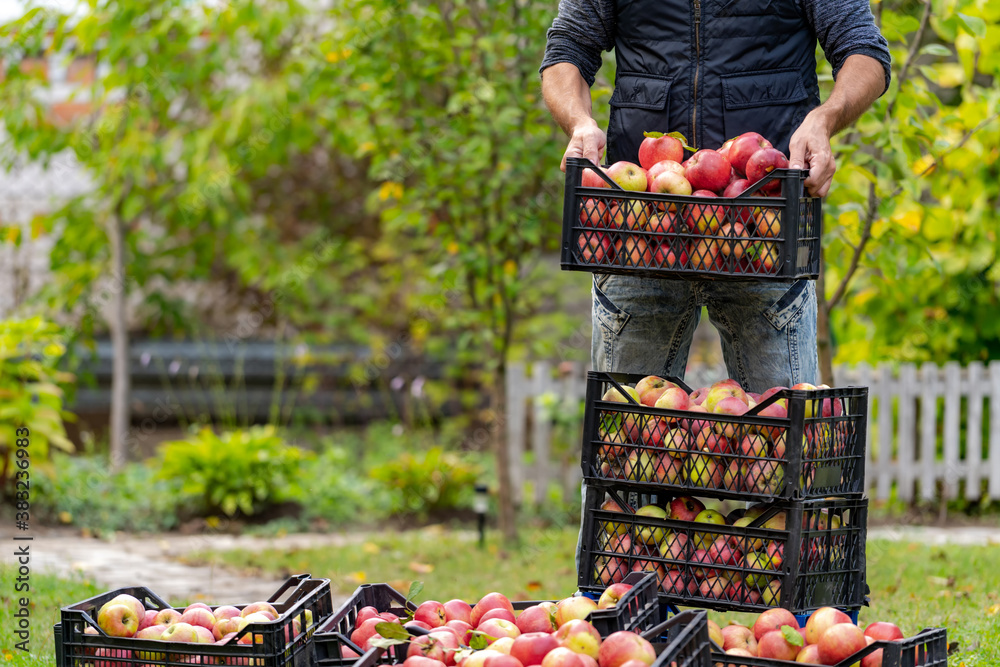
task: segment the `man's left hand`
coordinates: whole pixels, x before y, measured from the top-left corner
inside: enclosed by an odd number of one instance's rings
[[[831,133],[828,121],[820,109],[816,109],[809,113],[791,138],[790,145],[789,168],[797,169],[809,168],[809,176],[804,183],[811,196],[824,197],[829,191],[836,168],[830,142]]]

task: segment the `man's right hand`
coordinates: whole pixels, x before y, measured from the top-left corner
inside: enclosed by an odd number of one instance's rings
[[[561,170],[565,173],[567,157],[581,157],[589,160],[595,164],[600,165],[606,148],[606,136],[595,121],[590,120],[575,127],[571,135],[568,145],[561,162]]]

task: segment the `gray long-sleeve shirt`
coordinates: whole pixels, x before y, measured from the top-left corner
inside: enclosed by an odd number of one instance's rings
[[[576,65],[589,85],[593,85],[597,73],[602,63],[601,52],[614,49],[616,32],[615,11],[616,0],[560,0],[558,14],[547,34],[547,45],[540,72],[553,65],[564,62]],[[869,56],[880,62],[885,70],[886,90],[890,80],[890,55],[887,42],[875,24],[868,0],[799,0],[801,8],[818,39],[836,77],[848,56],[858,54]]]

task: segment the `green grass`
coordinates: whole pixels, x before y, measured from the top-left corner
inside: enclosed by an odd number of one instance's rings
[[[363,583],[386,582],[405,593],[412,581],[422,581],[426,587],[421,599],[453,598],[474,599],[491,590],[500,590],[519,600],[560,598],[576,588],[574,558],[577,530],[532,530],[522,536],[523,544],[519,549],[503,546],[497,534],[490,535],[484,548],[479,548],[477,535],[472,532],[453,532],[431,528],[374,538],[367,542],[342,547],[272,550],[253,553],[235,551],[194,554],[186,559],[193,564],[213,563],[226,566],[251,576],[263,575],[282,577],[304,572],[330,578],[335,593],[345,597]]]
[[[94,596],[101,591],[89,582],[82,580],[65,580],[54,576],[30,573],[30,592],[19,592],[15,591],[17,567],[0,562],[0,665],[30,666],[41,665],[50,666],[55,664],[53,626],[59,619],[60,608]],[[30,637],[28,654],[14,647],[21,639],[15,636],[16,620],[12,614],[19,608],[18,599],[26,596],[30,601]]]
[[[200,555],[250,573],[271,575],[304,572],[330,577],[335,590],[345,595],[362,582],[388,582],[404,592],[412,580],[421,580],[426,586],[418,599],[474,599],[491,590],[499,590],[519,599],[555,599],[569,594],[577,586],[573,556],[578,532],[575,528],[525,533],[522,538],[525,545],[518,549],[500,548],[496,537],[489,539],[486,551],[480,551],[472,538],[461,534],[422,531],[378,539],[352,547],[263,552],[252,554],[233,552]],[[951,546],[931,547],[915,544],[880,541],[868,543],[868,582],[871,589],[871,606],[860,611],[861,624],[882,620],[894,622],[909,636],[926,627],[946,627],[949,641],[959,644],[948,665],[971,667],[1000,665],[1000,546],[980,547]],[[752,615],[711,612],[717,622],[753,619]],[[434,566],[431,572],[419,572],[421,563]]]

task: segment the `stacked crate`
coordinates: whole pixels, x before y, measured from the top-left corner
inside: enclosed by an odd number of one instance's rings
[[[868,504],[863,492],[868,400],[866,388],[781,390],[741,416],[653,408],[623,399],[642,375],[592,372],[588,376],[582,464],[586,488],[579,579],[580,590],[597,593],[635,569],[657,572],[660,600],[667,604],[740,611],[758,611],[777,606],[801,615],[826,605],[855,612],[866,602],[865,549]],[[724,524],[692,521],[681,499],[735,500],[738,507]],[[759,515],[739,518],[749,503],[757,503]],[[788,405],[785,411],[772,408],[782,400]],[[676,501],[673,520],[670,502]],[[691,390],[673,378],[686,392]]]

